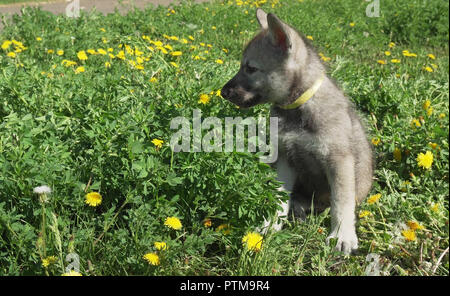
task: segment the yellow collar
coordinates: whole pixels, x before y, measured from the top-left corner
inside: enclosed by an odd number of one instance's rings
[[[294,109],[302,105],[312,98],[313,96],[320,87],[325,77],[325,74],[322,74],[314,83],[312,87],[307,90],[291,104],[282,106],[278,106],[282,109],[289,110]]]

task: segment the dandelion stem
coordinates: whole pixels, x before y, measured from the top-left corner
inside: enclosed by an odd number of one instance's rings
[[[380,206],[377,204],[377,208],[378,208],[380,214],[383,221],[382,225],[383,223],[385,230],[385,232],[387,232],[386,223],[385,219],[381,210]]]
[[[96,245],[103,237],[112,225],[113,223],[116,219],[118,215],[124,207],[128,202],[128,197],[127,197],[123,204],[120,207],[109,224],[106,226],[104,230],[99,237],[95,240],[93,244],[95,248]]]
[[[435,273],[441,261],[445,255],[445,254],[449,252],[449,248],[448,246],[440,256],[437,261],[437,262],[434,267],[432,271],[433,275]]]
[[[46,255],[46,226],[45,203],[42,203],[42,227],[41,225],[42,238],[43,256],[45,259]]]

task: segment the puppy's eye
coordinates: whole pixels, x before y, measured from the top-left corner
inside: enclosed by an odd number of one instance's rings
[[[245,67],[245,72],[249,74],[251,74],[257,71],[258,69],[255,67],[253,67],[248,64],[246,64]]]

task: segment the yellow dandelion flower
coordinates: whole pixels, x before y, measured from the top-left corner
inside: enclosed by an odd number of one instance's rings
[[[429,142],[428,145],[430,147],[433,149],[434,149],[438,148],[438,144],[436,143]]]
[[[402,52],[403,56],[408,57],[416,57],[418,56],[414,53],[409,52],[409,50],[403,50]]]
[[[391,54],[391,52],[390,51],[386,51],[384,52],[386,56],[390,56]]]
[[[216,91],[216,95],[217,97],[221,97],[221,89],[220,89]]]
[[[40,42],[41,40],[42,42],[42,38],[40,37],[36,37],[36,41]]]
[[[437,67],[439,66],[433,63],[430,65],[435,69],[439,68]]]
[[[173,62],[170,62],[170,63],[173,67],[178,68],[179,67],[177,63]]]
[[[154,139],[150,142],[153,143],[157,148],[161,148],[163,143],[164,143],[164,141],[159,139],[155,139],[157,138]]]
[[[395,160],[397,161],[401,161],[402,157],[402,153],[400,149],[399,148],[395,148],[393,154]]]
[[[361,211],[359,214],[359,218],[364,218],[369,216],[373,214],[369,211],[367,210],[363,210],[365,211]]]
[[[384,60],[377,60],[377,63],[383,65],[387,64],[386,63],[386,61]]]
[[[118,58],[124,60],[125,58],[125,53],[122,49],[116,56]]]
[[[425,154],[421,153],[420,152],[416,159],[417,162],[419,167],[421,167],[425,169],[430,169],[432,165],[433,159],[433,155],[431,151],[427,151]]]
[[[309,35],[305,37],[310,40],[314,40],[313,37],[314,36]]]
[[[110,68],[111,67],[111,63],[109,62],[105,62],[105,68]]]
[[[79,66],[81,67],[77,67],[75,70],[76,75],[77,74],[85,72],[85,67],[83,66]]]
[[[181,56],[182,54],[182,52],[180,51],[174,51],[170,53],[172,56]]]
[[[417,230],[423,230],[424,228],[424,226],[423,226],[417,222],[415,221],[411,221],[411,220],[407,222],[408,227],[412,230],[414,231]]]
[[[11,58],[15,58],[16,57],[16,53],[12,52],[10,52],[6,55]]]
[[[212,28],[211,26],[212,30],[216,30],[216,26],[212,26]]]
[[[66,67],[69,67],[77,64],[76,62],[68,60],[64,60],[60,63]]]
[[[349,27],[354,27],[355,25],[354,21],[353,23],[352,21],[349,25],[351,26]]]
[[[430,59],[435,60],[436,59],[435,55],[434,55],[430,53],[430,54],[427,55]]]
[[[429,107],[426,111],[427,112],[427,116],[431,116],[433,112],[433,107]]]
[[[372,195],[368,198],[367,202],[370,204],[374,204],[375,203],[380,199],[382,195],[379,192],[378,194]]]
[[[193,36],[189,35],[188,38],[192,41],[194,41],[195,40]]]
[[[102,200],[102,196],[97,192],[91,192],[87,194],[86,193],[85,199],[85,203],[89,205],[90,206],[95,207],[101,204]]]
[[[229,224],[222,224],[218,226],[215,231],[217,232],[221,232],[225,235],[227,235],[231,233],[231,228]]]
[[[64,54],[64,50],[57,50],[57,55],[62,56]]]
[[[188,40],[184,38],[182,38],[181,41],[181,43],[186,44],[188,43]]]
[[[390,42],[388,46],[390,47],[388,48],[392,48],[395,47],[395,43],[394,42]]]
[[[432,68],[428,66],[427,65],[424,69],[426,70],[424,71],[430,72],[430,73],[434,71],[433,68]]]
[[[157,250],[167,250],[167,244],[164,242],[156,242],[155,241],[154,246]]]
[[[100,28],[99,30],[103,32],[106,32],[105,28]]]
[[[372,140],[371,141],[374,146],[377,146],[380,142],[381,140],[378,138],[372,138]]]
[[[143,258],[150,264],[156,266],[160,264],[160,260],[158,255],[155,253],[148,253],[143,256]]]
[[[230,52],[227,50],[229,49],[223,48],[222,48],[222,52],[223,51],[226,53]]]
[[[210,96],[206,94],[201,94],[198,103],[205,104],[203,105],[207,104],[210,100]]]
[[[414,127],[421,127],[421,124],[419,120],[417,119],[413,119],[411,123],[411,126]]]
[[[182,224],[180,220],[178,218],[174,217],[169,217],[165,219],[164,225],[175,230],[178,230],[182,228]]]
[[[51,264],[55,263],[57,260],[58,259],[54,256],[49,256],[49,257],[42,259],[42,266],[46,268],[47,267]]]
[[[106,52],[105,50],[100,48],[101,49],[97,49],[97,52],[101,55],[106,55],[107,54],[107,50]]]
[[[156,83],[158,81],[157,78],[153,77],[152,78],[151,77],[149,81],[153,83]]]
[[[125,49],[126,51],[129,55],[133,55],[134,54],[134,50],[128,45],[125,45]]]
[[[258,233],[254,232],[249,232],[251,233],[248,233],[243,237],[242,242],[247,248],[250,251],[258,252],[261,250],[262,246],[263,237]]]
[[[72,270],[66,273],[63,273],[62,276],[82,276],[82,274],[78,272],[74,271],[76,270]]]
[[[440,119],[442,119],[446,117],[446,114],[444,113],[440,113],[439,116]]]
[[[391,59],[391,63],[401,63],[401,60],[399,59]]]
[[[426,100],[422,105],[423,110],[427,110],[431,105],[431,101],[430,100]]]
[[[204,227],[207,227],[208,228],[212,226],[212,222],[211,219],[207,218],[208,219],[205,219],[203,223]]]
[[[54,50],[52,49],[48,49],[47,52],[49,54],[53,54],[54,52]]]
[[[216,61],[215,62],[219,64],[223,64],[224,62],[220,59],[216,59]]]
[[[13,42],[9,40],[5,40],[2,44],[1,47],[3,50],[7,50],[10,46],[12,43]]]
[[[430,208],[432,211],[437,213],[438,211],[439,213],[439,209],[440,207],[438,203],[432,203],[430,207]]]
[[[139,50],[137,47],[135,48],[134,49],[134,54],[138,57],[139,57],[144,54],[144,52]]]
[[[77,54],[78,59],[84,61],[82,60],[87,60],[88,58],[86,53],[83,49],[83,51],[79,51]]]
[[[401,232],[404,238],[408,241],[415,241],[416,239],[416,235],[414,230],[408,229],[409,230],[404,230]]]

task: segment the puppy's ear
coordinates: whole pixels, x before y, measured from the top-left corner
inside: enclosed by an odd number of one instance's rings
[[[270,13],[267,16],[267,21],[271,39],[273,45],[279,48],[284,52],[286,52],[291,49],[292,45],[288,32],[289,28],[277,17],[274,14]]]
[[[261,29],[267,29],[268,27],[267,17],[267,13],[262,10],[263,9],[258,8],[256,11],[256,15],[259,25],[260,23]]]

